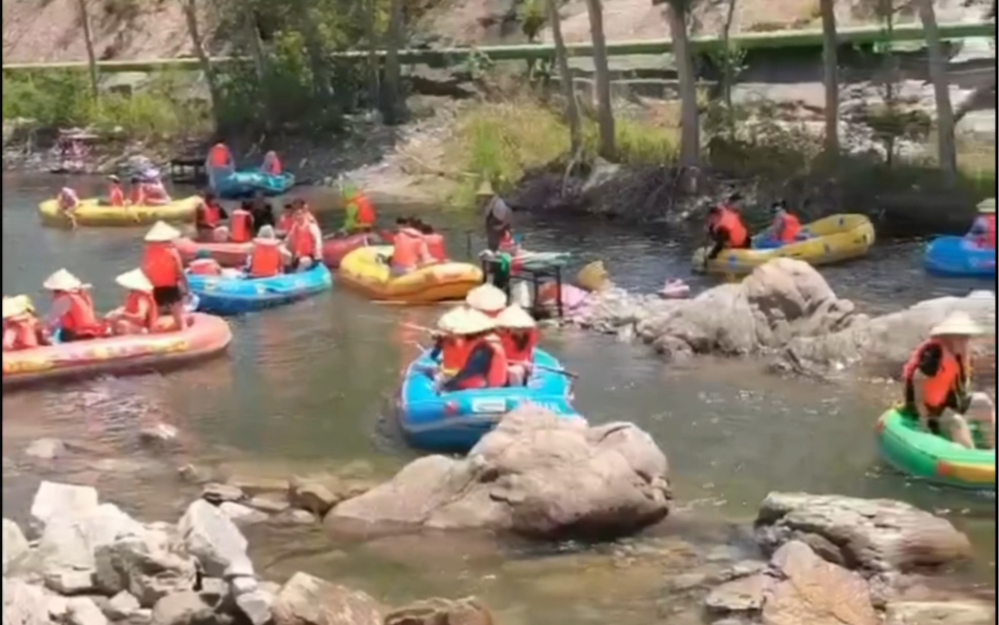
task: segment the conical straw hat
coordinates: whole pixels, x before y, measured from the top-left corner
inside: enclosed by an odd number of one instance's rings
[[[82,289],[85,286],[79,279],[64,268],[61,268],[49,276],[43,283],[43,288],[50,291],[70,291]]]
[[[455,307],[444,313],[437,321],[437,328],[445,333],[453,333],[455,326],[455,322],[463,316],[468,309],[464,307]]]
[[[494,320],[486,315],[476,310],[468,308],[459,308],[461,314],[456,316],[450,322],[451,327],[451,332],[458,335],[471,335],[478,334],[492,330],[496,327]]]
[[[977,205],[977,209],[979,213],[988,214],[994,214],[996,211],[996,198],[989,198],[984,200]]]
[[[30,300],[26,295],[19,295],[12,297],[7,297],[3,298],[2,309],[2,319],[8,319],[27,313],[32,308]]]
[[[177,229],[162,221],[158,221],[149,231],[143,239],[147,242],[168,242],[173,241],[180,237],[181,233]]]
[[[976,336],[983,333],[982,328],[966,313],[962,311],[956,311],[950,315],[942,322],[933,328],[930,333],[931,337],[950,336]]]
[[[115,279],[116,283],[128,290],[132,290],[147,293],[151,293],[154,288],[152,284],[142,270],[137,268],[125,273],[118,275]]]
[[[476,195],[479,196],[491,196],[495,195],[494,189],[489,181],[485,180],[479,185]]]
[[[512,304],[502,311],[496,318],[496,325],[501,328],[520,329],[530,329],[535,328],[537,324],[534,318],[525,310],[520,306],[516,304]]]
[[[503,310],[507,305],[507,296],[503,291],[491,284],[483,284],[469,291],[465,300],[466,304],[471,308],[489,314],[494,314]]]

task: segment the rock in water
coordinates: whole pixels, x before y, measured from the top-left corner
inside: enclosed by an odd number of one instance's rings
[[[443,623],[458,625],[494,625],[494,620],[488,609],[476,599],[471,597],[458,600],[434,599],[416,602],[392,611],[385,617],[384,625],[435,625]]]
[[[294,575],[282,588],[276,598],[272,609],[275,625],[382,625],[382,607],[370,596],[360,591],[354,591],[300,572]]]
[[[456,529],[479,528],[513,532],[525,536],[544,539],[572,537],[606,538],[630,533],[663,519],[669,512],[670,496],[667,459],[648,434],[629,423],[613,423],[591,428],[581,419],[564,419],[537,407],[524,407],[505,416],[495,430],[485,436],[464,460],[455,460],[439,456],[423,457],[409,464],[389,482],[336,506],[324,519],[329,530],[349,532],[356,523],[369,530],[371,525]]]
[[[884,625],[995,625],[995,607],[983,603],[954,601],[940,602],[914,602],[891,602],[886,609]]]
[[[23,533],[18,525],[13,521],[3,517],[2,523],[3,527],[2,541],[2,573],[5,577],[10,569],[15,568],[28,553],[30,548],[28,543]]]
[[[813,495],[801,493],[771,493],[763,500],[756,523],[757,537],[764,549],[774,551],[789,540],[800,540],[810,545],[820,555],[830,561],[851,568],[857,568],[868,574],[907,571],[923,566],[943,565],[967,558],[972,554],[969,539],[948,521],[902,502],[880,499],[871,500],[831,495]]]
[[[98,494],[95,488],[43,481],[40,485],[32,504],[30,514],[37,530],[41,531],[49,520],[55,516],[79,518],[98,507]]]
[[[234,565],[253,570],[246,553],[247,541],[233,522],[223,512],[203,499],[198,499],[190,505],[178,524],[178,528],[188,549],[200,562],[206,575],[213,577],[223,577],[227,569]]]
[[[42,438],[32,442],[24,452],[27,456],[41,460],[53,460],[65,454],[65,445],[61,440],[53,438]]]

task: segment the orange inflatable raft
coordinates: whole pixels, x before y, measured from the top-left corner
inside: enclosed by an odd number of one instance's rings
[[[100,338],[2,353],[2,375],[4,389],[52,379],[84,377],[110,373],[129,374],[176,366],[224,352],[233,337],[226,321],[218,317],[195,313],[189,326],[182,331]]]
[[[207,250],[216,261],[223,267],[242,267],[245,263],[252,250],[252,242],[241,243],[225,242],[206,242],[196,241],[186,237],[175,240],[175,246],[185,263],[189,263],[195,259],[200,251]]]

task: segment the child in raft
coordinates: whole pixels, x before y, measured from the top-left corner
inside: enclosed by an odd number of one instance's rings
[[[38,318],[30,298],[24,294],[12,297],[4,297],[2,306],[3,330],[2,348],[4,352],[20,351],[50,344],[50,339],[41,322]]]
[[[137,268],[119,275],[115,279],[116,283],[126,290],[126,298],[123,306],[108,313],[105,319],[115,335],[127,335],[144,334],[156,331],[159,317],[158,308],[153,297],[153,285],[141,270]]]
[[[534,365],[534,353],[538,340],[537,324],[534,318],[525,310],[517,304],[511,304],[498,315],[495,320],[506,357],[508,368],[508,386],[524,386],[530,378]]]

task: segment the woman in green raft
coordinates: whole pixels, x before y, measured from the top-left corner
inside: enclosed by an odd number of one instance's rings
[[[970,371],[970,340],[984,332],[965,312],[955,312],[931,331],[929,339],[918,347],[904,368],[905,404],[884,413],[878,425],[880,447],[886,460],[897,468],[916,477],[959,487],[982,489],[995,489],[995,412],[993,402],[985,393],[971,392]]]

